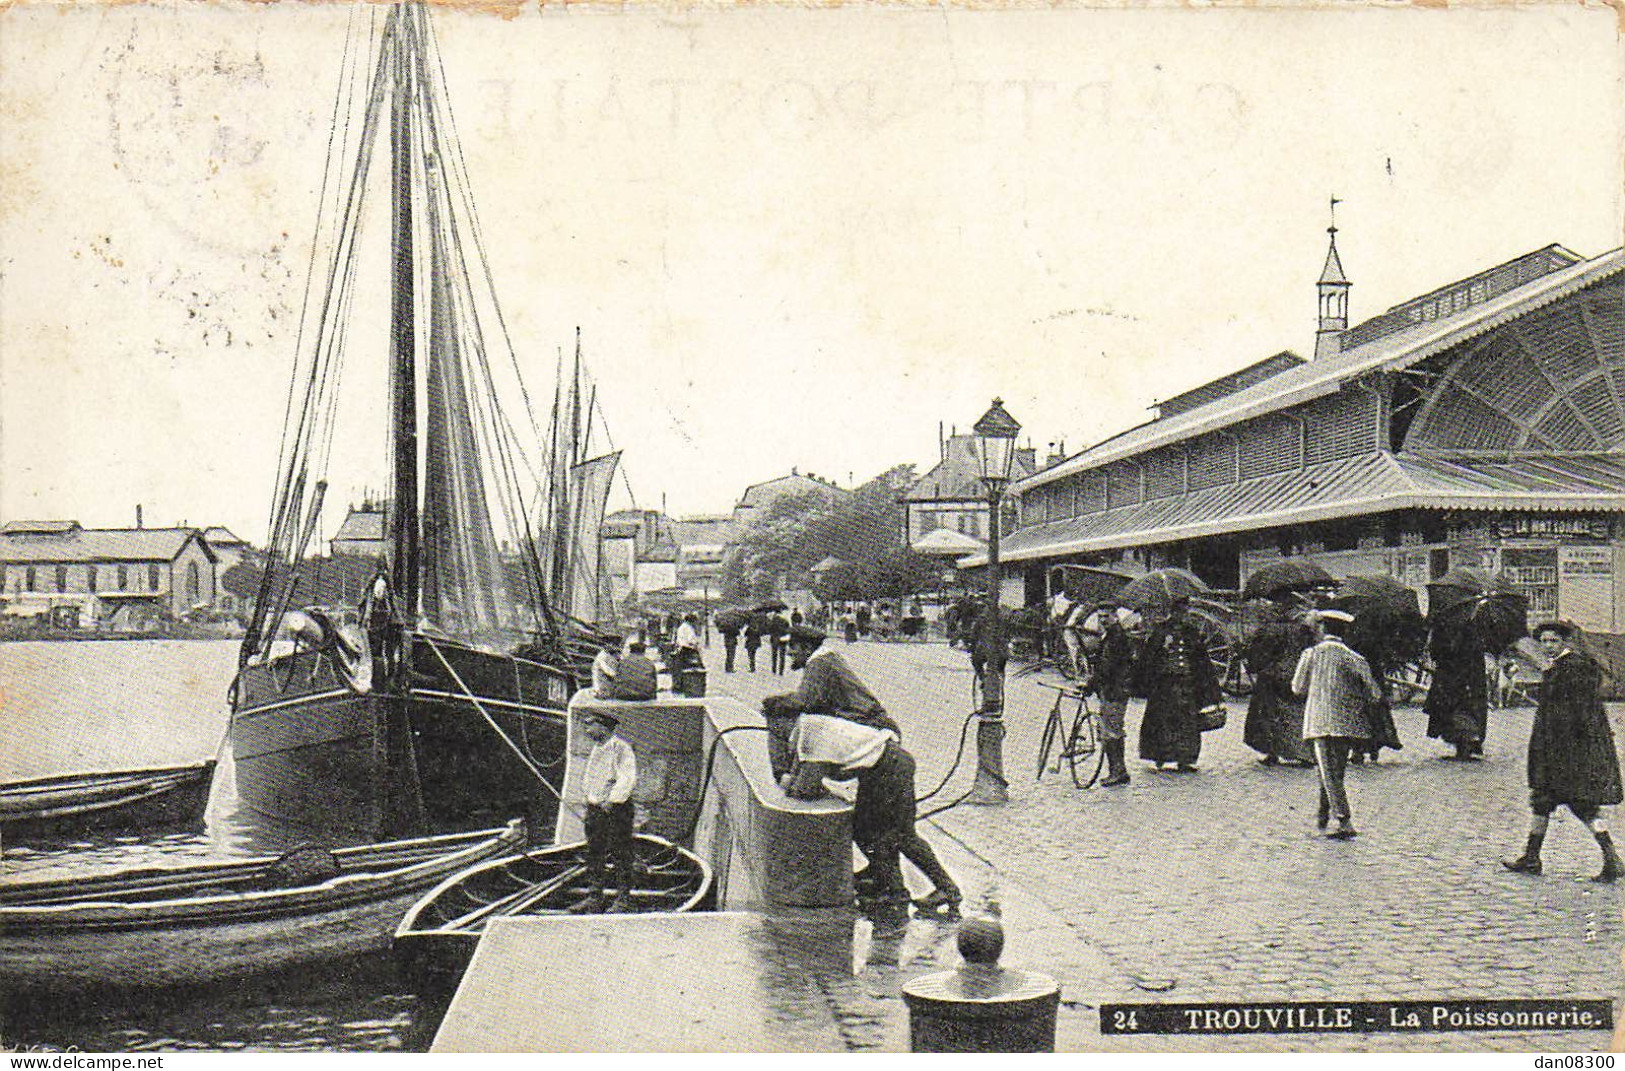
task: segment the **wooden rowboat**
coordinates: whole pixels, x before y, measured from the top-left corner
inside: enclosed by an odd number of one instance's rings
[[[587,910],[591,894],[583,843],[542,849],[485,861],[451,877],[422,897],[407,913],[394,934],[394,953],[403,975],[419,994],[442,993],[457,985],[489,920],[501,916],[540,916],[574,914]],[[712,899],[711,867],[693,853],[658,836],[640,834],[637,838],[637,878],[630,899],[630,909],[637,913],[682,912],[709,907]]]
[[[7,839],[74,833],[89,829],[147,830],[164,826],[200,826],[209,796],[216,763],[212,760],[195,765],[54,776],[0,785],[0,835]]]
[[[275,857],[174,867],[126,870],[98,877],[0,884],[0,993],[155,987],[207,984],[387,950],[393,928],[423,891],[487,858],[514,852],[524,844],[522,827],[517,821],[504,829],[427,837],[335,850],[306,846]]]

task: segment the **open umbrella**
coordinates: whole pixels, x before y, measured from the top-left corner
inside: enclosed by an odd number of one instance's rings
[[[1527,634],[1528,600],[1524,595],[1508,590],[1491,590],[1464,598],[1434,611],[1430,621],[1436,629],[1461,629],[1471,636],[1482,650],[1493,653],[1505,650]]]
[[[1052,576],[1058,578],[1060,585],[1074,601],[1092,604],[1109,603],[1123,587],[1133,580],[1131,576],[1103,569],[1067,564],[1062,564],[1053,570]]]
[[[1344,578],[1340,583],[1340,590],[1334,602],[1335,607],[1360,617],[1363,613],[1398,617],[1405,616],[1422,617],[1417,592],[1392,577],[1384,575],[1358,575]]]
[[[1430,617],[1436,620],[1447,610],[1490,592],[1512,592],[1512,585],[1506,577],[1499,575],[1492,576],[1480,570],[1457,566],[1448,571],[1439,579],[1428,584]]]
[[[742,629],[749,620],[751,616],[750,612],[741,608],[733,607],[719,611],[715,616],[714,621],[718,629],[731,630]]]
[[[1250,575],[1243,590],[1244,598],[1272,598],[1284,592],[1299,592],[1323,585],[1336,585],[1336,579],[1322,567],[1309,559],[1293,557],[1269,563]]]
[[[757,606],[752,612],[756,614],[771,614],[784,611],[788,608],[786,604],[781,601],[771,601]]]
[[[1209,591],[1207,585],[1191,572],[1177,568],[1163,568],[1154,570],[1132,580],[1115,593],[1114,600],[1121,605],[1142,612],[1165,612],[1176,599],[1193,597]]]

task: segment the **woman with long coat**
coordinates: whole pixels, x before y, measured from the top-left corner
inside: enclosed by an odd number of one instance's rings
[[[1445,625],[1434,628],[1429,644],[1434,664],[1432,680],[1423,709],[1428,716],[1427,736],[1441,739],[1455,748],[1455,754],[1444,757],[1462,761],[1472,760],[1481,755],[1487,726],[1488,692],[1483,646],[1463,625]]]
[[[1301,653],[1316,643],[1315,631],[1295,611],[1290,601],[1271,602],[1271,617],[1258,628],[1247,648],[1247,659],[1255,679],[1244,728],[1244,744],[1261,754],[1261,761],[1268,766],[1283,761],[1290,765],[1307,766],[1311,764],[1310,752],[1302,738],[1304,719],[1303,701],[1292,692],[1292,679]]]
[[[1532,817],[1524,855],[1502,864],[1510,870],[1535,875],[1542,873],[1541,850],[1551,814],[1558,806],[1566,806],[1574,816],[1589,827],[1603,854],[1603,869],[1593,880],[1610,884],[1625,873],[1599,808],[1622,802],[1621,774],[1611,730],[1601,696],[1602,668],[1586,654],[1573,648],[1574,626],[1559,621],[1539,625],[1534,634],[1551,663],[1542,680],[1529,743],[1527,765]]]
[[[1201,748],[1201,711],[1222,702],[1222,694],[1201,632],[1185,613],[1189,602],[1181,598],[1172,605],[1169,618],[1150,633],[1138,666],[1138,676],[1147,700],[1140,731],[1140,757],[1159,768],[1171,762],[1182,772],[1194,770]]]

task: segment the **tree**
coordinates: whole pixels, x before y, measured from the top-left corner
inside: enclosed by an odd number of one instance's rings
[[[897,489],[911,482],[913,466],[897,466],[838,500],[816,493],[780,498],[733,545],[723,567],[724,594],[737,601],[771,599],[783,587],[811,587],[825,598],[902,598],[935,585],[933,562],[911,551],[904,540],[904,515]],[[848,563],[845,568],[814,578],[811,568],[830,556]]]

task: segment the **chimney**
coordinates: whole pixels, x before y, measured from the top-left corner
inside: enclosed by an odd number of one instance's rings
[[[138,503],[135,508],[135,526],[138,530],[143,528],[143,516],[142,505]]]

